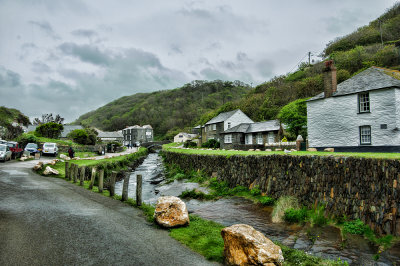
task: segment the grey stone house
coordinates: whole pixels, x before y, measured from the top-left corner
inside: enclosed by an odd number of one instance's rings
[[[231,128],[243,123],[254,123],[248,116],[244,114],[241,110],[237,109],[232,111],[221,113],[217,116],[208,121],[201,129],[201,139],[202,143],[203,143],[211,139],[214,139],[222,143],[221,133]]]
[[[153,141],[154,134],[153,133],[153,128],[149,125],[145,125],[141,127],[141,126],[136,125],[134,126],[128,127],[122,130],[123,140],[123,144],[125,145],[129,145],[127,144],[133,145],[137,142],[143,143],[145,142],[149,142]]]
[[[97,129],[98,134],[97,137],[100,141],[107,142],[117,141],[118,142],[123,143],[124,135],[123,137],[122,131],[106,132],[98,130]]]
[[[400,72],[376,67],[371,67],[336,86],[336,70],[332,63],[327,62],[324,74],[325,91],[307,101],[308,134],[309,146],[320,150],[327,147],[335,148],[335,151],[359,151],[367,152],[371,151],[400,152]]]
[[[260,122],[252,123],[243,123],[226,130],[221,133],[223,139],[221,142],[221,148],[226,149],[243,149],[256,148],[263,149],[265,145],[278,142],[283,132],[283,129],[279,121],[280,120],[271,120],[269,121]]]

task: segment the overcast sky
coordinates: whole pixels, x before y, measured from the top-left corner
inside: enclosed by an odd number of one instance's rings
[[[59,114],[71,123],[81,115],[120,97],[137,93],[177,88],[193,80],[240,80],[254,86],[268,80],[273,77],[293,71],[300,60],[304,58],[309,50],[316,55],[320,54],[328,42],[339,36],[345,35],[375,19],[397,1],[391,0],[350,0],[346,1],[304,0],[281,1],[269,0],[182,1],[176,0],[143,1],[129,0],[95,0],[89,1],[67,0],[0,0],[0,105],[19,109],[31,118],[40,116],[45,113]]]

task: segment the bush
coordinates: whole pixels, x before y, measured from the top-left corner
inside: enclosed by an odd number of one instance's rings
[[[59,138],[60,135],[64,128],[62,124],[60,124],[52,122],[47,122],[49,123],[42,124],[37,127],[35,131],[39,136],[49,138],[55,139]]]
[[[283,221],[285,215],[285,211],[289,209],[299,209],[299,205],[298,201],[295,197],[291,196],[284,196],[279,198],[275,205],[274,209],[272,213],[272,220],[274,223]]]
[[[366,232],[367,228],[367,227],[361,220],[357,219],[357,220],[345,222],[343,224],[343,231],[346,233],[358,235],[362,235]]]
[[[38,143],[38,140],[36,136],[32,134],[25,133],[23,134],[17,138],[17,142],[19,143],[21,147],[25,147],[28,143]]]
[[[195,142],[188,140],[184,143],[184,147],[187,148],[193,148],[197,147],[197,144]]]
[[[262,205],[267,206],[271,206],[275,203],[275,199],[265,196],[264,196],[260,198],[259,201]]]
[[[67,136],[70,139],[79,144],[86,145],[95,145],[96,143],[97,137],[97,133],[94,129],[88,128],[84,128],[86,129],[77,129],[70,132]],[[116,143],[119,145],[120,145],[117,141]]]
[[[203,146],[201,147],[206,148],[212,148],[216,149],[220,147],[220,143],[217,141],[213,139],[211,139],[209,140],[201,145]]]
[[[284,220],[291,223],[300,223],[305,222],[305,221],[307,217],[307,211],[305,208],[299,209],[295,209],[291,208],[284,211]]]
[[[323,204],[315,209],[310,211],[309,214],[309,219],[312,225],[322,226],[327,224],[328,220],[325,216],[325,208]]]

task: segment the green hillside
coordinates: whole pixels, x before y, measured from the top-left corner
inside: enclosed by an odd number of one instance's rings
[[[162,137],[167,134],[171,135],[182,129],[196,126],[195,122],[205,113],[213,110],[230,101],[235,101],[242,98],[251,88],[247,85],[238,81],[232,82],[214,81],[210,82],[206,81],[193,81],[192,83],[186,84],[182,87],[173,90],[161,91],[150,93],[140,93],[133,95],[120,98],[96,110],[83,115],[78,119],[75,123],[97,127],[103,130],[119,130],[125,128],[126,126],[150,124],[154,129],[156,136]]]
[[[7,108],[3,106],[0,106],[0,126],[6,127],[10,125],[14,122],[27,126],[30,122],[29,123],[29,118],[22,113],[18,110],[17,109]]]

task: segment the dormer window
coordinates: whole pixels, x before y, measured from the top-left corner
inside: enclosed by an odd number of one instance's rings
[[[362,93],[358,94],[359,109],[359,113],[365,113],[370,112],[370,101],[369,94],[367,91],[366,93]]]
[[[228,122],[227,124],[227,128],[230,129],[231,127],[231,122]]]

